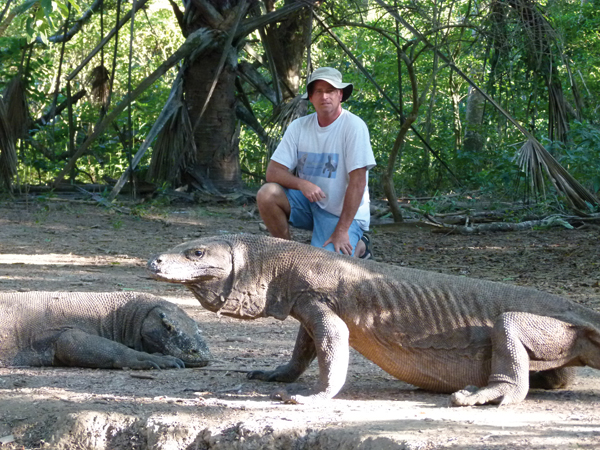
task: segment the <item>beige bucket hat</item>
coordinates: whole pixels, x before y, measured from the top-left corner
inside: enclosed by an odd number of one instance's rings
[[[318,80],[322,80],[333,86],[334,88],[343,90],[342,102],[346,101],[350,96],[353,90],[353,85],[350,83],[346,83],[342,82],[342,74],[337,70],[330,67],[322,67],[317,69],[309,76],[307,84],[307,92],[301,97],[304,99],[308,99],[308,88],[310,84]]]

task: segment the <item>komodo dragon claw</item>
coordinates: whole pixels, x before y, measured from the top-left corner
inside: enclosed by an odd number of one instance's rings
[[[185,368],[185,364],[182,360],[166,355],[148,354],[144,352],[136,352],[137,354],[127,358],[127,361],[123,363],[125,368],[136,370],[145,370],[154,369],[158,370],[165,369],[180,369]]]

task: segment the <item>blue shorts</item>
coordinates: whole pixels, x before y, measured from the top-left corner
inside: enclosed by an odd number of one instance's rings
[[[317,247],[323,247],[323,245],[332,235],[340,218],[324,210],[315,203],[311,203],[299,190],[288,189],[284,189],[291,208],[289,223],[295,227],[312,231],[311,245]],[[353,248],[353,253],[356,246],[363,234],[363,230],[355,219],[353,221],[348,232],[350,241]],[[334,252],[334,245],[330,243],[324,249]]]

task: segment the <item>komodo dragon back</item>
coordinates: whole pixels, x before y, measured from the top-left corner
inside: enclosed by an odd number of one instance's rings
[[[67,292],[23,292],[19,293],[0,293],[0,366],[38,366],[63,365],[108,368],[122,368],[127,367],[137,369],[162,368],[206,365],[212,357],[196,323],[179,307],[156,296],[140,293],[119,292],[101,293]]]
[[[252,371],[249,377],[269,381],[295,381],[316,357],[319,363],[320,380],[310,397],[292,396],[289,401],[301,402],[336,396],[346,380],[349,345],[397,378],[425,389],[455,394],[450,398],[455,405],[517,402],[524,399],[530,386],[550,388],[562,387],[571,377],[571,367],[585,365],[600,369],[600,313],[560,297],[528,288],[359,260],[295,242],[261,236],[233,235],[206,238],[182,244],[149,260],[148,267],[156,279],[186,285],[206,309],[242,319],[270,316],[283,320],[290,315],[302,323],[290,362],[271,371]]]

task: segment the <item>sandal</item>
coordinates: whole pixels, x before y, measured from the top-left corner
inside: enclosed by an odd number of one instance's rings
[[[373,254],[372,254],[370,237],[368,236],[369,235],[363,234],[360,240],[364,242],[365,244],[365,251],[362,256],[359,257],[359,259],[370,260],[368,259],[373,259]]]

